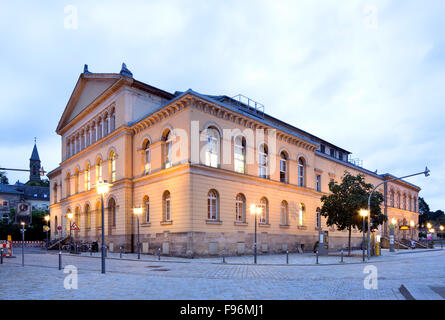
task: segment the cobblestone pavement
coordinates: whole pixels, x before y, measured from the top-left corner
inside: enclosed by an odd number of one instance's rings
[[[445,251],[418,251],[402,254],[384,252],[384,257],[374,257],[370,263],[359,263],[362,257],[352,257],[350,263],[332,265],[325,262],[331,259],[334,264],[340,256],[320,257],[322,264],[314,265],[314,256],[310,254],[292,257],[294,265],[275,265],[273,261],[282,261],[284,255],[259,256],[259,262],[264,265],[241,264],[253,257],[227,257],[229,263],[233,258],[239,264],[221,263],[221,258],[193,259],[193,260],[163,257],[157,262],[153,256],[144,256],[145,260],[140,261],[113,259],[107,259],[107,274],[100,274],[100,259],[96,257],[67,255],[63,255],[63,266],[74,265],[78,271],[78,289],[66,290],[64,286],[65,273],[58,269],[58,254],[28,253],[25,258],[25,267],[21,266],[20,252],[15,251],[17,258],[5,259],[4,264],[0,266],[0,299],[237,299],[404,299],[398,289],[402,284],[416,287],[427,286],[445,286]],[[364,267],[372,263],[378,270],[378,289],[364,289]],[[304,263],[304,259],[311,259],[312,264]]]

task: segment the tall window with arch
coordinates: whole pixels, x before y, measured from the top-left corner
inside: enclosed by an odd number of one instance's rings
[[[172,166],[173,162],[173,149],[172,151],[173,145],[173,135],[171,131],[169,130],[166,134],[164,138],[165,142],[164,155],[164,166],[165,168],[169,168]]]
[[[238,194],[236,197],[236,214],[235,221],[238,222],[245,223],[246,221],[246,199],[244,195],[242,194]]]
[[[143,202],[145,210],[145,223],[150,223],[150,200],[148,196],[146,196],[143,198]]]
[[[317,229],[321,229],[321,210],[322,209],[318,208],[316,210],[316,227]]]
[[[149,174],[151,171],[151,155],[150,142],[147,138],[143,143],[144,161],[144,174]]]
[[[412,211],[412,200],[411,196],[409,196],[408,201],[409,211]]]
[[[305,186],[305,162],[303,158],[301,156],[298,161],[298,186]]]
[[[100,119],[98,120],[97,129],[97,140],[101,139],[103,136],[103,123],[102,119]]]
[[[401,196],[399,192],[397,194],[397,208],[399,208],[400,210],[401,206]]]
[[[264,178],[269,178],[269,169],[268,171],[269,163],[269,158],[268,149],[267,145],[263,144],[261,144],[259,148],[259,177]]]
[[[75,173],[75,177],[74,182],[75,182],[74,187],[74,192],[75,194],[79,193],[79,169],[76,169]]]
[[[263,197],[260,201],[259,207],[261,208],[261,213],[259,217],[260,218],[259,221],[260,224],[268,224],[269,222],[269,204],[267,198]]]
[[[91,212],[89,204],[86,204],[85,207],[85,226],[86,230],[90,230],[91,228]]]
[[[246,141],[245,137],[241,136],[237,136],[235,139],[234,148],[234,164],[235,172],[241,173],[245,174],[245,169],[246,149]]]
[[[281,203],[281,225],[283,225],[285,226],[289,224],[288,209],[288,205],[287,201],[283,200]]]
[[[406,210],[407,209],[406,200],[406,196],[404,193],[403,198],[403,209]]]
[[[68,172],[66,176],[65,182],[66,184],[66,197],[69,197],[71,195],[71,191],[70,184],[71,184],[70,173]]]
[[[57,203],[58,202],[58,198],[56,197],[58,197],[57,192],[58,192],[57,188],[58,189],[57,183],[58,182],[54,183],[53,188],[53,203]]]
[[[102,220],[101,205],[101,201],[97,201],[96,203],[95,214],[95,225],[97,230],[98,230],[97,234],[99,234],[99,230],[102,226]]]
[[[116,155],[114,151],[111,151],[110,154],[109,159],[110,157],[110,174],[111,182],[115,182],[116,180]]]
[[[218,130],[212,127],[210,127],[206,129],[206,140],[205,159],[205,163],[208,167],[209,166],[217,168],[219,164],[220,142],[220,136]]]
[[[96,163],[96,184],[97,184],[101,181],[103,181],[102,176],[102,162],[101,158],[97,158]]]
[[[304,226],[305,222],[305,211],[306,209],[304,204],[302,203],[299,204],[298,213],[298,225],[300,226]]]
[[[115,112],[114,108],[111,112],[110,117],[110,132],[115,130]]]
[[[218,208],[218,201],[219,199],[217,191],[212,189],[212,190],[209,191],[208,196],[208,220],[217,220],[219,219]]]
[[[394,192],[392,189],[390,192],[390,205],[391,207],[395,207],[395,202],[394,204],[395,200]]]
[[[85,169],[84,177],[85,185],[85,190],[88,191],[91,189],[90,171],[90,165],[91,164],[87,163]]]
[[[283,151],[280,153],[280,182],[288,183],[287,182],[287,176],[288,164],[287,166],[288,160],[287,154]]]
[[[163,195],[163,221],[168,222],[172,221],[171,220],[171,196],[169,191],[165,191]]]
[[[113,233],[112,232],[112,228],[115,227],[116,227],[116,203],[114,199],[115,198],[110,198],[108,202],[108,211],[109,217],[108,215],[109,234]]]

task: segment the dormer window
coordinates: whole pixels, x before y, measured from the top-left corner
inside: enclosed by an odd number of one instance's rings
[[[325,153],[325,145],[320,145],[320,151],[323,153]]]

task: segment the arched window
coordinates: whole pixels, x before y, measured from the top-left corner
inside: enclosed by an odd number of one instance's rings
[[[79,191],[79,169],[76,169],[75,174],[75,187],[74,192],[76,195]]]
[[[298,218],[298,222],[299,226],[304,226],[305,222],[305,205],[302,203],[300,203],[299,206]]]
[[[151,158],[150,141],[147,139],[146,139],[143,144],[144,154],[144,174],[149,174],[151,170]]]
[[[150,201],[148,196],[145,196],[143,199],[143,201],[145,209],[145,221],[146,223],[150,223]]]
[[[115,110],[112,110],[110,118],[110,132],[115,130]]]
[[[411,196],[409,196],[408,201],[409,211],[412,211],[412,200]]]
[[[242,136],[238,136],[235,138],[234,151],[234,161],[235,171],[239,173],[245,173],[245,169],[246,149],[246,139]]]
[[[97,185],[100,181],[104,181],[102,179],[102,162],[101,158],[97,158],[96,163],[96,183]]]
[[[116,226],[116,204],[114,198],[110,198],[108,204],[108,214],[109,214],[108,218],[109,230],[109,234],[111,234],[111,232],[112,228]]]
[[[260,201],[259,207],[261,208],[261,212],[259,222],[261,224],[268,224],[269,222],[269,206],[267,198],[263,197]]]
[[[321,229],[321,210],[322,209],[318,208],[316,210],[316,228]]]
[[[280,182],[282,182],[286,183],[287,181],[287,156],[285,152],[284,151],[280,153]]]
[[[168,131],[168,132],[165,137],[165,141],[164,158],[164,164],[165,168],[169,168],[172,166],[173,162],[173,154],[172,149],[173,139],[173,135],[171,131]]]
[[[110,174],[111,182],[115,182],[116,180],[116,155],[114,151],[111,151],[110,154],[109,158],[110,160]]]
[[[298,163],[298,186],[305,186],[305,163],[303,158],[299,158]]]
[[[105,114],[103,124],[103,136],[105,137],[109,132],[109,118],[108,114]]]
[[[208,194],[208,219],[211,220],[217,220],[219,219],[218,210],[218,194],[216,190],[210,190]]]
[[[269,174],[268,170],[269,160],[268,149],[267,145],[263,144],[261,144],[259,148],[259,177],[264,178],[269,178]]]
[[[206,141],[205,165],[213,167],[217,168],[219,164],[220,141],[220,139],[219,132],[214,128],[208,128],[206,131],[207,136]]]
[[[246,208],[246,200],[244,195],[242,194],[238,194],[236,197],[236,222],[246,222],[246,216],[245,212]]]
[[[102,120],[103,119],[99,119],[98,121],[97,128],[97,140],[101,139],[103,135]]]
[[[401,206],[401,196],[399,192],[397,194],[397,208],[399,208],[400,210]]]
[[[163,221],[171,221],[171,198],[170,193],[169,191],[165,191],[163,195]]]
[[[68,172],[66,176],[66,197],[69,197],[71,195],[70,180],[70,173]]]
[[[53,190],[53,202],[56,203],[57,203],[58,199],[57,196],[57,187],[58,189],[57,183],[54,183]]]
[[[281,225],[287,225],[289,224],[288,217],[288,203],[286,201],[282,201],[281,204]]]
[[[404,193],[403,198],[403,209],[406,210],[407,208],[406,200],[406,196]]]
[[[97,201],[96,206],[95,213],[95,224],[97,229],[100,229],[102,225],[102,220],[101,205],[101,201]]]
[[[87,146],[89,146],[91,143],[91,133],[90,135],[91,128],[89,127],[88,126],[85,133],[86,145]]]
[[[91,228],[91,215],[90,208],[89,204],[86,204],[85,209],[85,226],[86,230],[92,229]]]
[[[66,158],[69,158],[71,155],[71,151],[70,147],[71,149],[70,141],[68,138],[66,141]]]
[[[91,139],[91,143],[92,145],[95,141],[96,143],[97,129],[97,128],[94,122],[93,122],[92,126],[90,132],[91,130],[91,136],[90,141]]]
[[[85,190],[88,191],[91,189],[90,174],[90,164],[88,163],[86,164],[84,180],[85,180]]]
[[[390,205],[391,207],[395,207],[395,203],[394,202],[395,200],[394,196],[394,192],[392,189],[390,192]]]

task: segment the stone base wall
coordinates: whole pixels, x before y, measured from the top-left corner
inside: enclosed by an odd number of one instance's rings
[[[226,256],[245,255],[252,255],[254,250],[254,234],[242,231],[236,232],[213,233],[203,232],[167,232],[161,233],[140,235],[141,252],[144,253],[157,255],[160,248],[162,255],[193,258],[193,257],[220,256],[224,253]],[[318,234],[294,235],[272,234],[265,232],[259,232],[257,235],[257,250],[258,254],[263,254],[284,253],[288,249],[290,253],[297,252],[313,252],[318,238]],[[119,252],[121,246],[124,252],[131,252],[131,236],[119,235],[113,235],[111,236],[106,236],[105,240],[110,252]],[[329,250],[347,249],[348,239],[347,235],[337,235],[329,234]],[[360,247],[362,240],[361,236],[353,235],[351,239],[351,247],[356,248]],[[100,241],[100,237],[92,236],[94,237],[77,237],[76,241]],[[137,235],[134,235],[133,253],[137,251]]]

